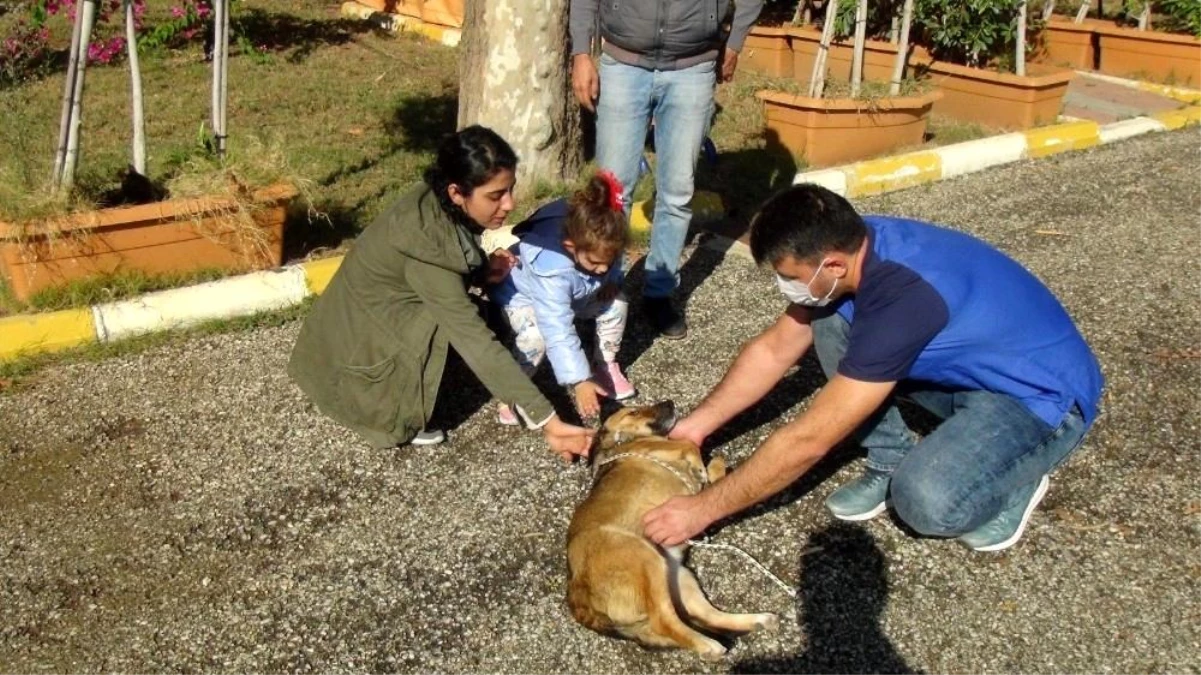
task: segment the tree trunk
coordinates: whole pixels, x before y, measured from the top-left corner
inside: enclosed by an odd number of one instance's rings
[[[569,0],[467,0],[460,63],[458,128],[479,124],[493,129],[511,144],[519,157],[517,191],[518,199],[540,182],[575,181],[582,164],[580,109],[572,93],[570,83],[570,53],[567,25]]]

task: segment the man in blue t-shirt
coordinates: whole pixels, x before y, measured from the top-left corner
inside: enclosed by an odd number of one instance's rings
[[[721,382],[692,413],[677,424],[670,435],[701,444],[708,435],[767,394],[812,344],[829,381],[802,415],[773,433],[742,467],[697,495],[674,498],[646,514],[645,534],[660,545],[678,545],[715,522],[763,500],[791,484],[839,442],[852,436],[868,451],[865,475],[833,491],[825,504],[837,518],[863,521],[882,513],[890,502],[898,517],[923,536],[953,537],[974,550],[999,551],[1015,544],[1048,486],[1048,474],[1073,452],[1096,417],[1103,382],[1097,360],[1060,303],[1038,279],[998,250],[968,235],[916,221],[882,217],[861,217],[845,199],[817,185],[789,187],[766,202],[751,224],[751,248],[756,261],[774,266],[779,288],[791,303],[777,322],[745,345]],[[920,439],[905,425],[894,402],[903,395],[944,420],[935,430]]]

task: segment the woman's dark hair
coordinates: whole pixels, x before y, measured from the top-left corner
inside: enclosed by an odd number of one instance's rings
[[[473,223],[463,210],[451,200],[448,191],[449,185],[456,185],[464,196],[469,196],[474,189],[486,183],[503,170],[515,171],[518,159],[512,147],[499,135],[490,129],[479,125],[471,125],[445,138],[439,145],[435,162],[427,168],[424,174],[424,180],[432,189],[445,213],[457,222],[477,228],[479,224]]]
[[[620,189],[615,180],[599,173],[592,176],[584,187],[572,195],[568,202],[568,215],[564,230],[564,237],[572,241],[579,250],[617,257],[626,248],[629,236],[627,219],[621,204]]]
[[[847,200],[826,188],[813,184],[807,183],[792,186],[778,192],[767,200],[753,218],[750,225],[750,248],[756,262],[774,264],[790,255],[801,261],[815,263],[817,257],[833,251],[851,253],[857,250],[866,237],[867,229],[863,220]]]

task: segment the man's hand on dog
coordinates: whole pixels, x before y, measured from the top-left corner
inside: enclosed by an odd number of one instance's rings
[[[685,543],[694,536],[704,531],[713,522],[704,513],[701,496],[697,495],[673,497],[664,503],[648,512],[643,519],[644,534],[650,540],[662,546],[673,546]]]
[[[707,436],[707,430],[696,420],[694,416],[688,416],[678,421],[669,432],[669,438],[676,440],[684,440],[689,441],[700,447],[702,447]]]

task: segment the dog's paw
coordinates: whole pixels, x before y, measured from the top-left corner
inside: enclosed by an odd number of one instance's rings
[[[727,653],[727,649],[723,645],[716,641],[711,639],[707,639],[696,651],[702,659],[706,661],[713,662],[722,660]]]
[[[713,483],[725,477],[727,473],[727,463],[723,457],[718,456],[711,459],[707,466],[707,471],[709,482]]]
[[[755,622],[756,630],[769,631],[774,631],[778,629],[780,625],[779,617],[775,614],[771,613],[764,613],[759,615]]]

